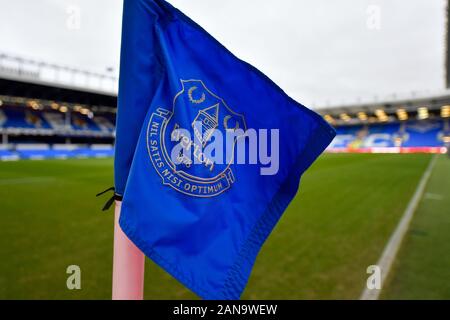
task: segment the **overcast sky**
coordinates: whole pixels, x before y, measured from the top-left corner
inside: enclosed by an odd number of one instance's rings
[[[412,91],[435,92],[444,88],[444,78],[445,0],[437,0],[217,0],[171,0],[170,2],[195,20],[239,57],[253,64],[275,81],[290,95],[302,103],[312,106],[321,106],[329,104],[354,103],[359,99],[367,100],[388,98],[393,92],[404,96]],[[118,72],[122,0],[0,0],[0,52],[3,52],[104,73],[111,66]]]

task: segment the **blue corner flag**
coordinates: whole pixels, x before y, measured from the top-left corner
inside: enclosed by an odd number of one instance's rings
[[[261,72],[236,57],[193,21],[163,0],[124,0],[124,7],[115,158],[115,192],[123,196],[120,226],[131,241],[151,259],[196,294],[205,299],[238,299],[242,294],[259,250],[297,191],[301,175],[325,149],[336,133],[320,116],[287,96],[281,89]]]

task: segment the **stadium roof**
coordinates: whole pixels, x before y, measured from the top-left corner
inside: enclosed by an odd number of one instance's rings
[[[118,83],[117,77],[109,74],[102,74],[70,67],[47,63],[47,62],[23,58],[23,57],[0,53],[0,78],[25,83],[29,83],[41,85],[49,87],[56,87],[64,89],[75,90],[82,92],[88,92],[96,94],[112,96],[117,95]]]
[[[26,82],[6,79],[0,79],[0,96],[3,96],[4,100],[8,98],[12,100],[19,98],[24,99],[34,99],[59,102],[69,104],[79,104],[89,106],[94,111],[109,111],[114,108],[115,110],[117,103],[117,96],[72,89],[53,86]]]

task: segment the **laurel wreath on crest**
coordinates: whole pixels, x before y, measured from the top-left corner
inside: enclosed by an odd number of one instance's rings
[[[193,92],[198,89],[195,85],[188,90],[188,96],[190,101],[195,104],[199,104],[204,102],[206,98],[205,93],[202,93],[202,95],[200,99],[194,99],[193,96]]]

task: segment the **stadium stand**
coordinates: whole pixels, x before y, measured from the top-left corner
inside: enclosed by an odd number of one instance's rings
[[[61,135],[67,137],[79,136],[92,137],[111,137],[114,133],[114,122],[106,116],[100,116],[92,119],[85,115],[81,114],[72,114],[70,119],[66,119],[65,114],[59,111],[49,111],[29,110],[25,107],[15,107],[6,105],[1,107],[0,112],[0,133],[10,135],[32,135],[30,136],[43,135],[49,136],[56,135]],[[68,158],[107,157],[113,155],[113,148],[111,144],[70,144],[26,143],[9,143],[1,145],[0,152],[0,156],[1,160],[34,159],[32,160],[42,159],[57,158],[61,159]]]
[[[328,150],[332,152],[356,152],[361,151],[394,152],[406,152],[410,151],[421,152],[432,152],[445,153],[444,149],[448,144],[450,135],[449,120],[413,120],[408,122],[383,124],[343,126],[337,127],[337,136],[330,145]]]
[[[95,115],[80,107],[75,111],[69,113],[62,107],[51,109],[42,107],[40,111],[36,106],[40,104],[31,99],[30,106],[24,105],[15,106],[6,104],[0,107],[0,132],[13,136],[19,135],[38,136],[59,136],[67,138],[76,137],[85,137],[86,141],[78,144],[66,143],[46,143],[32,142],[2,143],[0,150],[0,160],[33,159],[55,159],[101,157],[113,157],[113,148],[112,143],[90,143],[94,137],[114,137],[114,114],[107,114]],[[450,141],[450,127],[448,118],[439,118],[419,120],[414,118],[407,121],[379,122],[347,125],[343,124],[336,126],[337,135],[328,148],[328,152],[420,152],[445,153]]]
[[[336,128],[337,136],[328,148],[328,152],[353,152],[376,153],[446,153],[450,148],[450,90],[435,95],[412,96],[408,98],[394,99],[388,101],[368,103],[359,105],[348,105],[328,107],[319,110],[320,114],[332,125]]]
[[[115,96],[103,93],[84,91],[6,79],[0,79],[0,160],[5,161],[24,159],[30,160],[105,157],[113,157],[114,150],[113,146],[115,134],[115,116],[117,100]]]
[[[115,120],[117,97],[113,94],[53,86],[37,82],[27,82],[0,78],[0,160],[36,159],[55,159],[101,157],[112,157],[114,152]],[[317,110],[327,121],[336,128],[337,136],[326,151],[331,152],[394,153],[424,152],[429,153],[445,153],[450,147],[450,91],[442,96],[418,97],[408,100],[400,100],[369,104],[331,107]]]
[[[4,106],[0,111],[0,128],[10,133],[19,132],[26,132],[32,134],[51,134],[62,133],[76,135],[95,135],[99,136],[103,135],[110,136],[114,131],[114,127],[113,120],[102,117],[91,119],[87,116],[82,114],[72,114],[69,121],[65,118],[65,114],[58,111],[34,111],[27,110],[23,107],[16,107]]]

